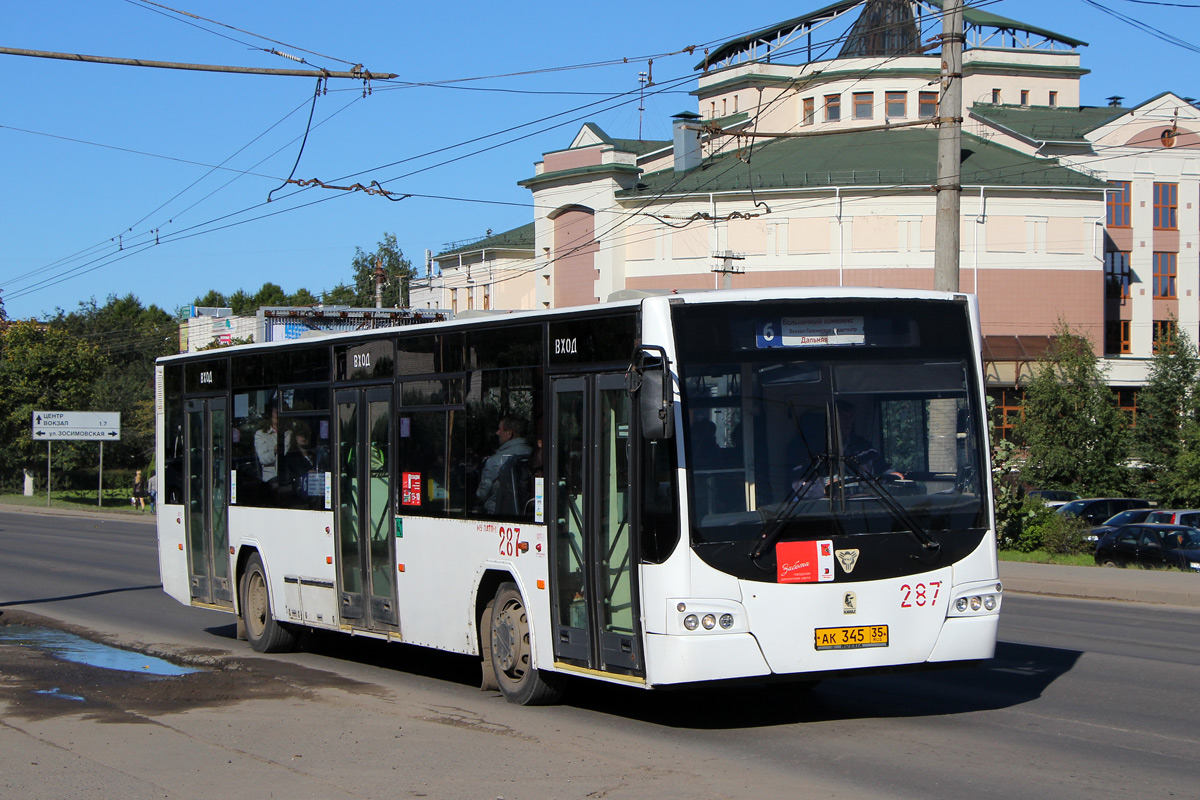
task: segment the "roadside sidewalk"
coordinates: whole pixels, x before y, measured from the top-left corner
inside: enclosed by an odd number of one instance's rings
[[[1000,561],[999,572],[1005,592],[1026,593],[1063,597],[1150,603],[1200,608],[1200,575],[1177,571],[1066,566]]]
[[[91,519],[100,519],[135,523],[154,524],[157,516],[149,511],[143,514],[94,510],[96,511],[30,505],[0,504],[0,512],[20,513],[41,516],[56,516]]]

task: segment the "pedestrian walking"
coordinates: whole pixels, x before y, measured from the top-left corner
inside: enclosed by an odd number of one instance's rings
[[[144,513],[146,500],[149,495],[146,481],[141,470],[136,470],[133,485],[133,494],[131,498],[131,505],[139,510],[140,513]]]

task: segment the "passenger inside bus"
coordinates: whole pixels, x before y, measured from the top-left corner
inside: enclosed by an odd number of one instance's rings
[[[265,408],[262,422],[254,436],[254,446],[260,469],[262,482],[275,485],[278,480],[280,454],[289,450],[291,442],[291,431],[283,431],[282,441],[279,435],[279,413],[275,402],[269,402]]]
[[[505,415],[500,419],[496,434],[500,443],[498,449],[485,460],[475,498],[482,506],[483,511],[490,515],[511,515],[523,513],[525,503],[531,494],[532,474],[529,463],[533,450],[525,440],[525,420],[514,415]]]
[[[294,501],[303,505],[308,499],[316,497],[324,498],[324,474],[329,468],[328,449],[323,445],[315,445],[309,425],[304,420],[298,420],[293,423],[291,434],[291,444],[283,460],[281,481],[291,493]]]

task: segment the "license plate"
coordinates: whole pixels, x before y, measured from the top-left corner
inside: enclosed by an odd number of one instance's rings
[[[874,647],[887,647],[889,643],[889,633],[887,625],[872,626],[842,627],[814,629],[815,650],[831,650],[852,649]]]

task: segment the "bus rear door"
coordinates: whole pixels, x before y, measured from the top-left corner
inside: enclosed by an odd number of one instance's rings
[[[336,501],[338,512],[336,519],[340,612],[342,623],[364,628],[396,630],[398,626],[394,569],[394,526],[391,493],[392,427],[391,390],[390,386],[338,390],[336,395],[337,453]]]
[[[596,670],[631,675],[644,675],[638,627],[637,549],[630,523],[631,404],[623,374],[598,374],[553,379],[553,422],[551,447],[553,486],[553,527],[552,544],[556,660]]]

